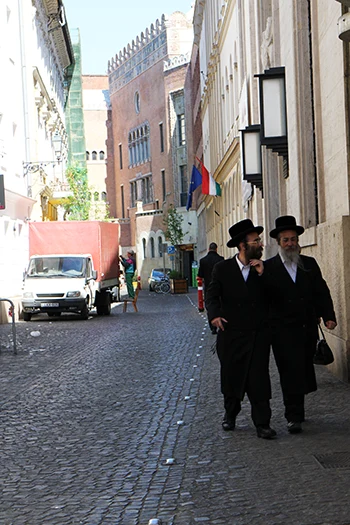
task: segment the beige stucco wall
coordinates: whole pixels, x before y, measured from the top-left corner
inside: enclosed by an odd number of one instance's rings
[[[350,229],[350,216],[340,217],[335,221],[326,221],[310,231],[306,230],[300,239],[303,254],[315,257],[319,264],[323,275],[329,287],[334,304],[338,325],[334,331],[328,331],[326,336],[335,356],[335,361],[330,367],[332,371],[344,381],[349,381],[348,363],[350,314],[350,279],[348,273],[348,262],[350,254],[350,244],[348,236]]]
[[[101,197],[103,193],[106,193],[107,159],[107,149],[106,145],[107,135],[107,129],[106,124],[109,105],[108,82],[108,75],[102,75],[96,76],[90,75],[82,76],[83,84],[83,98],[84,120],[86,149],[89,154],[89,160],[87,160],[88,180],[90,190],[92,195],[90,215],[92,219],[103,219],[107,213],[106,204]],[[94,150],[97,154],[97,159],[92,161],[92,153]],[[98,200],[93,199],[96,191],[99,196]],[[104,159],[100,159],[100,152],[104,152]]]
[[[290,0],[263,1],[258,4],[245,0],[239,3],[228,1],[218,14],[211,0],[204,5],[196,1],[195,20],[201,27],[201,31],[197,28],[202,69],[207,82],[202,79],[202,110],[204,159],[222,185],[223,197],[215,200],[207,198],[198,210],[199,227],[205,226],[207,239],[218,241],[219,249],[225,257],[232,255],[232,251],[225,248],[228,226],[246,216],[264,225],[265,257],[276,254],[276,244],[268,235],[278,215],[292,214],[307,229],[300,238],[303,253],[316,257],[331,291],[339,325],[326,335],[334,351],[336,359],[330,369],[343,380],[348,380],[349,372],[350,281],[347,272],[350,248],[349,188],[347,135],[348,131],[348,102],[346,98],[346,72],[344,66],[344,45],[338,38],[338,21],[342,7],[338,1],[297,2]],[[266,147],[262,148],[264,191],[263,200],[255,189],[253,197],[244,196],[239,156],[229,139],[231,110],[235,107],[235,101],[229,100],[230,90],[226,90],[226,68],[232,51],[236,59],[237,71],[233,70],[239,81],[239,128],[260,122],[257,82],[253,75],[272,67],[285,67],[289,166],[288,178],[283,178],[282,159]]]
[[[313,5],[311,16],[312,32],[313,94],[316,146],[316,169],[319,223],[308,229],[300,239],[304,253],[316,257],[331,291],[339,326],[333,332],[326,335],[334,351],[336,359],[331,368],[334,373],[344,380],[348,380],[349,313],[349,298],[350,284],[347,272],[349,248],[349,226],[348,159],[345,118],[344,74],[342,44],[337,35],[337,20],[340,15],[340,5],[336,2],[319,1]],[[291,2],[282,2],[280,6],[280,24],[284,29],[281,41],[281,61],[286,70],[286,87],[288,126],[289,176],[285,181],[279,181],[282,198],[281,214],[286,213],[295,215],[298,221],[307,227],[309,220],[313,221],[310,206],[314,195],[312,158],[308,157],[308,152],[312,153],[313,144],[309,126],[312,117],[307,99],[301,96],[303,81],[307,87],[302,64],[306,50],[307,40],[303,40],[307,28],[303,27],[302,9]],[[302,23],[294,25],[287,20],[298,20],[298,15]]]
[[[321,179],[320,188],[321,220],[333,221],[337,218],[349,214],[349,197],[347,165],[347,150],[345,120],[343,45],[337,36],[337,21],[340,14],[340,4],[336,2],[324,2],[317,11],[318,21],[318,38],[314,43],[319,49],[318,66],[315,70],[315,79],[317,87],[317,110],[316,115],[318,154],[318,167]]]

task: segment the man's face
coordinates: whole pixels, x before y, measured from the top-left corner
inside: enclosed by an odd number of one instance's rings
[[[249,260],[256,259],[260,259],[262,255],[263,251],[263,245],[262,241],[257,232],[252,232],[246,236],[245,246],[245,250],[246,256]]]
[[[280,231],[278,243],[282,249],[286,251],[288,253],[299,253],[300,249],[298,241],[298,237],[297,233],[293,230],[286,230],[281,232]]]

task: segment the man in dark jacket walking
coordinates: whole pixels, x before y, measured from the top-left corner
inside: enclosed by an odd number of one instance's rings
[[[246,392],[251,404],[251,415],[259,438],[272,439],[277,434],[270,426],[271,411],[270,407],[271,389],[269,371],[270,342],[268,324],[268,303],[260,274],[263,270],[263,264],[260,260],[263,251],[262,242],[259,236],[263,232],[263,227],[254,225],[250,219],[245,219],[232,226],[229,230],[231,238],[227,245],[229,247],[237,247],[239,252],[235,257],[216,263],[212,273],[212,280],[207,291],[206,300],[209,320],[218,329],[217,344],[217,351],[221,367],[221,390],[224,397],[225,416],[222,425],[224,430],[234,430],[237,416],[241,409],[241,402]]]
[[[198,276],[202,278],[204,282],[204,299],[206,303],[206,292],[208,288],[211,281],[212,271],[216,263],[225,259],[217,253],[217,244],[213,241],[209,246],[209,250],[206,256],[200,259],[198,272]],[[218,333],[216,327],[212,326],[209,320],[209,325],[212,333],[214,334]]]
[[[278,255],[264,262],[264,271],[262,280],[266,285],[266,289],[271,299],[270,314],[270,319],[272,334],[272,347],[279,373],[283,396],[288,431],[293,434],[301,432],[304,419],[304,402],[305,394],[316,390],[317,386],[313,361],[318,333],[318,323],[321,317],[326,327],[332,331],[336,326],[336,318],[329,289],[314,258],[300,255],[299,236],[304,232],[304,228],[296,224],[296,219],[292,216],[281,216],[275,220],[275,228],[270,232],[270,236],[276,239],[278,244]]]

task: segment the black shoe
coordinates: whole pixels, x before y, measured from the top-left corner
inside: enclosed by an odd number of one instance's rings
[[[290,421],[292,422],[288,422],[287,427],[289,433],[294,434],[301,433],[302,431],[302,427],[300,422],[296,422]]]
[[[230,420],[232,419],[225,418],[222,423],[222,426],[223,430],[228,431],[233,431],[235,428],[235,420]]]
[[[260,438],[267,439],[271,439],[275,437],[277,432],[268,425],[264,425],[262,426],[257,426],[256,428],[257,432],[257,436]]]

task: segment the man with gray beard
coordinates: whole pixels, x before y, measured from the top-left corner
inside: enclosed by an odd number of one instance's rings
[[[337,324],[332,300],[328,286],[322,276],[321,271],[315,259],[300,254],[299,237],[304,231],[303,227],[296,224],[296,219],[292,216],[281,216],[276,219],[274,228],[270,233],[270,237],[275,238],[278,244],[278,255],[264,262],[264,271],[262,279],[270,298],[269,316],[271,329],[272,347],[279,373],[287,422],[287,429],[291,434],[300,433],[305,416],[304,405],[305,394],[316,390],[317,386],[313,361],[318,334],[318,324],[322,318],[325,325],[329,330],[333,330]]]

